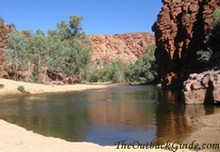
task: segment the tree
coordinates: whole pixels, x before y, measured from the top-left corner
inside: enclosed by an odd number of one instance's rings
[[[213,13],[213,16],[212,27],[214,27],[218,24],[220,24],[220,9],[215,9]]]
[[[31,52],[30,51],[31,55],[31,58],[32,62],[34,65],[34,70],[33,72],[34,78],[37,78],[40,72],[42,66],[44,66],[46,61],[46,58],[49,48],[47,40],[47,38],[42,35],[44,34],[40,31],[38,31],[38,34],[34,34],[32,37],[30,46]],[[47,73],[44,73],[44,77],[45,75]]]
[[[10,24],[11,28],[16,29],[16,25],[13,23]]]
[[[4,19],[1,15],[0,17],[0,25],[3,24],[4,24]]]
[[[75,15],[71,15],[70,18],[69,25],[71,32],[72,30],[72,34],[74,37],[78,37],[82,35],[83,34],[82,29],[81,20],[82,22],[83,18],[82,16]]]
[[[156,68],[157,68],[156,65],[155,61],[156,61],[154,56],[150,56],[146,55],[142,58],[139,58],[135,63],[128,66],[128,70],[126,71],[125,76],[128,82],[132,82],[137,81],[137,82],[148,83],[154,81],[154,80],[157,75]]]
[[[61,22],[57,24],[58,35],[60,36],[62,40],[63,40],[67,39],[71,37],[71,32],[70,34],[69,26],[65,21],[61,21]]]
[[[4,49],[4,57],[12,62],[12,65],[13,73],[15,77],[15,80],[17,77],[17,71],[23,66],[28,64],[31,55],[30,52],[30,43],[27,37],[23,34],[18,31],[13,31],[7,35],[7,40],[8,42],[5,48]]]
[[[35,35],[39,35],[44,37],[45,35],[43,31],[39,29],[37,29],[35,33],[37,34]]]

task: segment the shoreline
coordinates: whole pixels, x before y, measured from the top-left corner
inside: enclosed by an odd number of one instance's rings
[[[2,87],[0,89],[0,99],[12,98],[17,97],[31,95],[54,94],[52,93],[63,93],[74,92],[90,90],[95,89],[103,89],[116,86],[120,84],[109,83],[97,84],[82,84],[64,85],[53,85],[41,84],[18,81],[15,81],[7,79],[0,79],[0,83]],[[23,86],[25,90],[23,93],[17,90],[17,89],[19,86]]]

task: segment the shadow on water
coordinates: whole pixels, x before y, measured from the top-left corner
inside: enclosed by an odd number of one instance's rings
[[[116,141],[126,140],[130,142],[138,141],[144,143],[154,140],[158,142],[166,142],[169,140],[178,140],[182,138],[187,134],[191,132],[193,119],[209,114],[220,112],[220,108],[211,106],[205,107],[202,105],[192,105],[186,106],[180,102],[181,100],[181,93],[158,90],[153,86],[121,86],[119,87],[74,93],[70,93],[44,96],[32,96],[13,99],[7,99],[0,102],[0,118],[46,136],[58,137],[70,141],[80,142],[84,141],[96,143],[103,145],[114,145]]]

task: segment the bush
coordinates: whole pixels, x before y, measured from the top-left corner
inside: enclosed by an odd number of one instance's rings
[[[213,13],[213,17],[212,26],[214,27],[218,24],[220,24],[220,9],[215,9]]]
[[[143,58],[139,58],[134,64],[129,65],[127,70],[125,74],[126,80],[129,82],[135,82],[135,81],[144,83],[148,83],[154,81],[154,80],[157,75],[156,68],[157,68],[156,64],[155,60],[156,61],[154,56],[144,56]]]
[[[23,93],[25,92],[25,90],[24,86],[18,86],[17,90]]]
[[[207,65],[214,61],[213,58],[214,54],[219,51],[220,43],[219,45],[220,33],[219,35],[220,29],[220,9],[215,9],[213,13],[213,17],[211,30],[209,34],[206,37],[204,42],[207,48],[206,50],[202,50],[197,52],[197,58],[198,64],[203,65]]]
[[[89,69],[87,73],[87,75],[86,80],[89,82],[115,82],[113,83],[125,82],[125,75],[126,66],[123,64],[119,62],[115,62],[110,65],[107,66],[102,69],[98,69],[91,67]]]
[[[7,61],[8,58],[12,63],[13,75],[16,80],[17,76],[17,74],[16,76],[17,71],[22,69],[22,67],[29,64],[31,55],[30,48],[30,42],[26,36],[20,32],[18,31],[14,31],[8,34],[7,35],[7,42],[8,42],[4,49],[4,57]]]
[[[2,16],[0,16],[0,25],[3,24],[4,24],[4,20]]]

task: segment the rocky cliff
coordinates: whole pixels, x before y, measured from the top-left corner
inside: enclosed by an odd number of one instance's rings
[[[91,55],[91,63],[101,67],[105,65],[113,62],[118,61],[125,63],[132,63],[137,60],[137,58],[141,57],[145,54],[144,50],[147,46],[156,44],[155,43],[155,39],[153,34],[149,33],[129,33],[127,34],[104,35],[92,35],[88,36],[88,38],[91,43],[92,49],[93,51]]]
[[[193,72],[191,67],[195,63],[196,59],[196,52],[202,50],[206,49],[204,42],[206,36],[210,33],[213,13],[214,10],[220,6],[219,0],[162,0],[163,4],[162,9],[158,16],[158,19],[155,23],[152,28],[155,33],[157,49],[156,48],[155,54],[159,68],[158,72],[161,79],[165,85],[167,85],[183,80],[185,76],[189,73]]]

